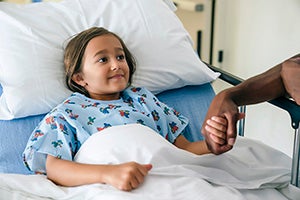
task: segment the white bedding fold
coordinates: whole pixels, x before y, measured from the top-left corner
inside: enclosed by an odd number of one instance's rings
[[[12,174],[0,174],[0,196],[6,199],[16,199],[21,200],[33,195],[39,199],[49,198],[58,199],[116,199],[173,199],[208,199],[252,199],[287,199],[284,195],[300,195],[300,190],[295,188],[290,192],[289,187],[291,159],[286,155],[263,144],[246,138],[238,138],[233,150],[219,156],[211,155],[198,156],[175,147],[148,127],[133,124],[131,125],[111,127],[93,135],[85,142],[75,158],[77,162],[90,163],[115,164],[131,161],[153,164],[153,168],[149,173],[143,185],[131,192],[120,191],[108,185],[96,184],[77,187],[60,187],[55,185],[44,176],[40,175],[29,176]]]

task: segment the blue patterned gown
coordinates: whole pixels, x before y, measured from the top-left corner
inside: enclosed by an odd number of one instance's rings
[[[181,115],[173,109],[158,100],[151,92],[144,88],[129,87],[121,93],[121,98],[117,100],[105,101],[91,99],[79,93],[74,93],[61,104],[60,104],[49,113],[45,117],[36,128],[29,139],[23,155],[25,165],[32,171],[38,173],[46,173],[45,166],[46,158],[48,154],[66,160],[72,160],[81,146],[89,137],[89,136],[106,128],[117,125],[138,123],[150,127],[165,138],[172,143],[184,130],[188,123],[188,119]]]

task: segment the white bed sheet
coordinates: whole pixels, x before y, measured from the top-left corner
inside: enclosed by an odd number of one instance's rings
[[[232,200],[239,199],[300,199],[300,189],[289,184],[291,159],[284,154],[259,142],[244,138],[239,138],[233,150],[219,156],[211,155],[198,156],[179,149],[145,126],[130,125],[111,127],[90,137],[84,144],[76,156],[77,162],[91,163],[116,164],[131,161],[136,161],[142,163],[153,163],[153,168],[149,173],[144,183],[138,188],[130,192],[120,191],[108,185],[102,184],[95,184],[76,187],[61,187],[54,184],[42,175],[32,175],[0,174],[0,199],[16,199],[20,200],[27,199],[101,199],[125,199],[132,200],[139,199],[160,200],[170,199],[174,200],[191,199],[211,200],[218,199],[228,199]]]

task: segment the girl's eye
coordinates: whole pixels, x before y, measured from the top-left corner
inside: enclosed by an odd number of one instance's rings
[[[97,61],[101,63],[107,62],[107,58],[105,57],[101,58]]]
[[[125,58],[125,56],[124,55],[121,55],[117,56],[117,59],[120,60],[124,60]]]

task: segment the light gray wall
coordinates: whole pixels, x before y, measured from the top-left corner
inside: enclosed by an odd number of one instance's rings
[[[214,59],[216,65],[222,65],[239,75],[245,78],[261,72],[289,57],[299,52],[300,48],[300,0],[216,0],[216,15],[215,50],[223,49],[225,54],[223,65],[216,62],[216,55]]]
[[[300,52],[300,0],[217,0],[216,9],[216,17],[215,54],[219,50],[224,50],[224,62],[218,64],[216,55],[214,58],[214,64],[243,78],[247,78],[264,71],[290,57]],[[265,103],[261,105],[249,106],[248,108],[246,122],[246,131],[245,133],[247,137],[259,139],[265,143],[279,149],[288,155],[292,154],[294,132],[290,125],[290,119],[288,114],[271,105]]]

